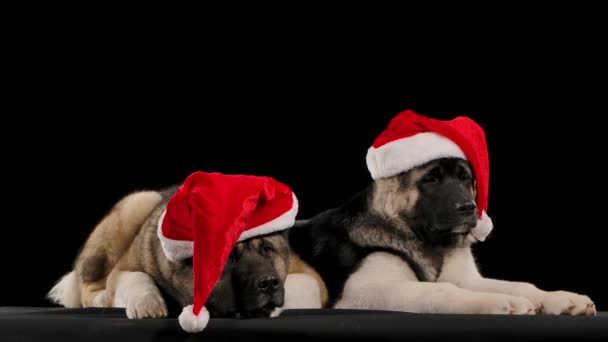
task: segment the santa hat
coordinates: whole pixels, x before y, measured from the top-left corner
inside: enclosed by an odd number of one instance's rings
[[[202,331],[208,323],[209,314],[204,305],[214,286],[219,279],[231,251],[238,241],[288,228],[294,224],[298,208],[297,199],[289,187],[269,177],[238,175],[227,175],[216,173],[195,172],[189,176],[168,202],[165,212],[161,215],[158,225],[158,234],[163,250],[170,261],[178,261],[189,257],[193,259],[194,283],[193,287],[194,303],[185,307],[179,317],[180,327],[189,332]]]
[[[368,169],[373,179],[378,179],[393,176],[412,169],[438,158],[453,157],[467,159],[471,164],[475,173],[477,185],[476,203],[479,213],[478,223],[471,233],[475,240],[483,241],[492,229],[493,225],[491,220],[487,213],[489,177],[489,159],[484,130],[479,125],[469,118],[465,117],[458,117],[452,120],[444,121],[429,118],[409,110],[405,110],[392,119],[386,129],[377,137],[368,151],[366,159]]]

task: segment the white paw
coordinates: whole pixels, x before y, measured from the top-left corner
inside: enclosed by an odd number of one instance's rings
[[[284,309],[281,307],[277,307],[271,312],[270,317],[272,318],[280,316]]]
[[[106,305],[106,290],[102,290],[96,295],[93,301],[93,307],[105,307]]]
[[[592,300],[587,296],[565,291],[554,291],[550,292],[545,292],[540,296],[532,300],[537,304],[540,313],[544,314],[555,315],[565,314],[566,315],[596,315],[596,309]]]
[[[135,296],[129,299],[126,306],[127,317],[131,319],[152,318],[162,318],[168,316],[167,308],[164,300],[160,294],[151,292],[147,292],[140,295]]]
[[[495,314],[518,315],[528,315],[535,314],[536,306],[531,301],[524,297],[513,296],[501,294],[488,294],[479,297],[473,307],[473,313],[484,314]]]

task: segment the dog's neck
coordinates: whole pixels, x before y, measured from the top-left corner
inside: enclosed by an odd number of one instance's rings
[[[447,252],[468,242],[465,237],[455,237],[449,241],[430,241],[422,236],[411,227],[402,213],[413,210],[417,199],[418,193],[414,191],[406,195],[393,189],[399,189],[400,185],[398,178],[390,178],[377,180],[365,191],[357,196],[366,196],[367,210],[363,210],[366,214],[358,218],[349,233],[352,240],[357,244],[364,247],[381,248],[389,249],[403,256],[413,267],[421,280],[430,281],[436,280],[443,263],[443,257]]]

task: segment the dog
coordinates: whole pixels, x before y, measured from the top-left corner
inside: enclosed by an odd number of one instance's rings
[[[73,270],[60,279],[47,295],[52,302],[69,307],[125,307],[128,318],[159,318],[169,315],[163,293],[183,306],[193,303],[193,283],[192,258],[177,262],[169,261],[163,252],[157,233],[157,225],[167,203],[178,187],[174,186],[160,191],[143,191],[132,193],[118,201],[110,211],[98,224],[89,236],[76,259]],[[318,275],[312,276],[305,273],[313,274],[312,269],[290,256],[285,231],[254,237],[240,242],[234,247],[227,263],[206,304],[211,317],[227,317],[242,318],[270,316],[275,309],[285,305],[284,284],[290,267],[296,284],[309,287],[311,283],[316,286]],[[298,300],[291,296],[292,306],[298,306]],[[321,297],[318,290],[310,296]],[[296,279],[304,277],[304,281],[299,283]]]
[[[321,213],[308,220],[298,222],[288,233],[291,250],[319,273],[328,290],[328,306],[336,308],[393,310],[422,313],[511,314],[553,314],[594,315],[596,310],[592,300],[587,296],[565,291],[546,292],[531,284],[484,278],[478,270],[471,247],[476,240],[471,234],[477,223],[478,211],[475,204],[476,178],[471,164],[463,158],[448,157],[435,159],[394,176],[377,179],[369,186],[339,207]]]

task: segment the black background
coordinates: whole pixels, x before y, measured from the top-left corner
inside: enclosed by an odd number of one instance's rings
[[[487,9],[471,8],[466,16],[445,8],[422,12],[395,7],[277,8],[266,6],[252,8],[208,8],[184,14],[134,12],[117,17],[118,10],[100,15],[93,8],[77,15],[24,15],[24,20],[7,31],[5,54],[12,58],[5,66],[10,75],[1,125],[6,196],[4,205],[0,305],[48,305],[43,296],[57,278],[66,272],[89,231],[116,200],[130,191],[155,188],[179,182],[195,170],[269,175],[291,186],[300,199],[300,219],[337,205],[371,182],[364,160],[367,148],[395,114],[408,108],[442,120],[466,114],[485,127],[491,159],[489,211],[496,227],[491,238],[475,249],[485,276],[527,281],[549,290],[565,289],[590,295],[601,310],[608,310],[605,264],[605,135],[601,121],[605,119],[606,57],[602,52],[604,26],[592,9]]]

